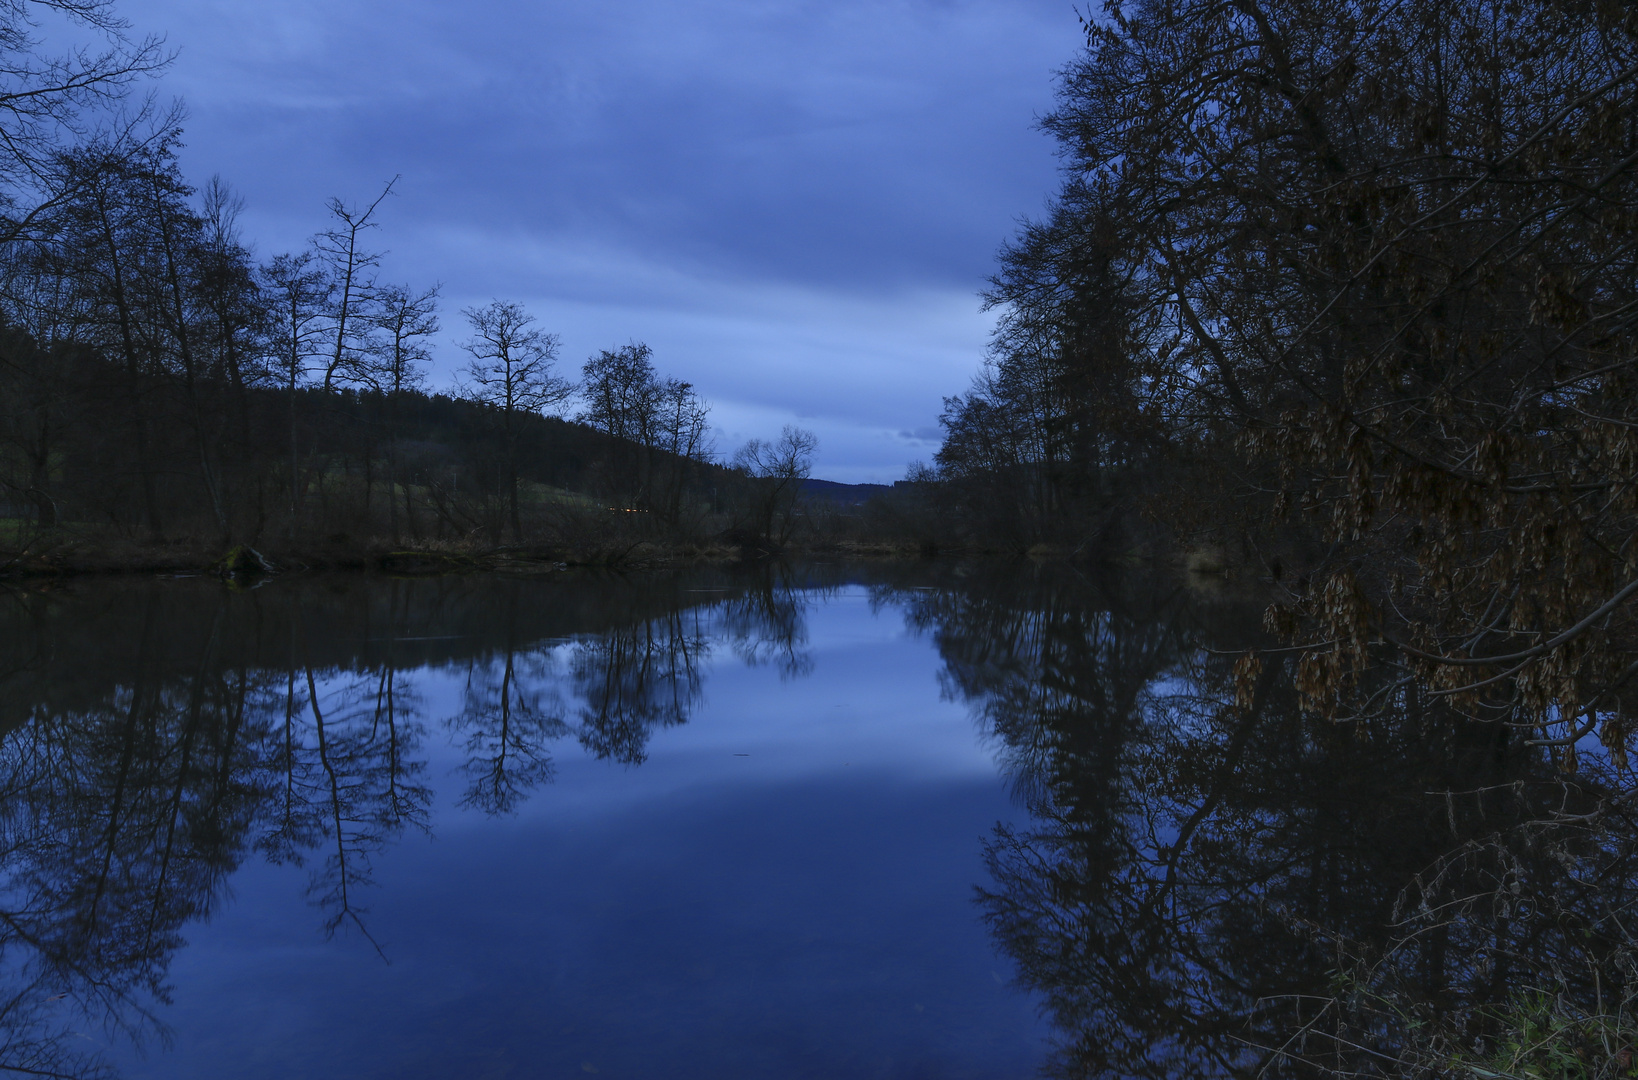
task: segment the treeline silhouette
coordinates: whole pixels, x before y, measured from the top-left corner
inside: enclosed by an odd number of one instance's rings
[[[0,376],[0,561],[10,565],[53,549],[121,541],[149,551],[178,545],[197,555],[251,544],[301,561],[316,552],[444,543],[618,552],[646,540],[698,545],[722,539],[776,549],[791,540],[816,443],[810,433],[789,429],[773,442],[754,440],[725,464],[710,440],[709,407],[689,382],[657,371],[651,350],[639,341],[601,351],[573,370],[561,356],[561,343],[517,303],[500,300],[462,310],[453,386],[434,393],[426,383],[440,333],[439,286],[389,282],[375,240],[395,179],[365,204],[330,199],[326,223],[302,249],[259,259],[238,227],[242,202],[219,176],[197,187],[178,168],[182,114],[128,99],[131,86],[169,62],[157,40],[134,40],[108,0],[38,0],[38,6],[78,23],[102,45],[52,56],[36,32],[29,2],[0,7]]]
[[[1624,760],[1638,647],[1634,539],[1638,534],[1638,232],[1638,16],[1630,6],[1566,0],[1361,3],[1354,0],[1141,0],[1088,15],[1085,47],[1061,73],[1056,108],[1041,121],[1062,154],[1063,181],[1048,211],[1006,246],[986,297],[999,316],[988,365],[968,392],[946,402],[944,443],[921,479],[920,529],[955,544],[1141,554],[1167,544],[1206,569],[1263,579],[1272,591],[1267,625],[1304,655],[1295,678],[1305,707],[1363,724],[1413,684],[1475,719],[1530,728],[1573,769],[1580,739],[1596,733]],[[1362,677],[1383,664],[1398,674],[1383,684]]]
[[[244,544],[301,553],[325,542],[344,545],[445,542],[612,544],[657,538],[703,542],[733,528],[763,542],[793,518],[799,482],[811,468],[812,436],[781,460],[751,455],[735,468],[716,464],[706,425],[708,406],[687,382],[660,375],[640,342],[599,353],[572,382],[559,371],[559,343],[516,304],[499,301],[461,313],[472,334],[462,346],[468,361],[455,389],[439,394],[425,389],[431,337],[439,331],[437,292],[385,284],[376,275],[380,257],[365,247],[382,199],[362,209],[331,201],[331,224],[307,250],[258,263],[236,229],[237,200],[218,179],[197,193],[177,171],[174,127],[144,137],[61,150],[51,161],[60,174],[60,193],[0,255],[0,502],[9,512],[13,547],[96,530],[150,543],[181,539],[221,551]]]

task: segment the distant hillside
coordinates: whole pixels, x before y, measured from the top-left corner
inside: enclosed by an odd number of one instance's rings
[[[848,484],[816,479],[803,480],[803,491],[811,497],[822,499],[841,505],[862,505],[872,498],[892,490],[891,485],[873,484]]]

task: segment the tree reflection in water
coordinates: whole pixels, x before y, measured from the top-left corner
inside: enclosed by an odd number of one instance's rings
[[[813,605],[833,595],[835,589],[796,580],[788,566],[776,564],[764,568],[764,576],[758,587],[727,598],[718,606],[717,617],[721,634],[728,639],[736,656],[752,667],[770,663],[778,669],[782,678],[798,678],[812,673],[812,659],[807,649],[806,611]]]
[[[1341,725],[1303,715],[1281,654],[1265,655],[1252,702],[1236,701],[1235,659],[1260,639],[1246,617],[1260,605],[1203,605],[1158,589],[1143,603],[1078,582],[1003,575],[912,600],[912,622],[934,633],[946,663],[947,692],[968,701],[999,742],[1034,821],[1028,830],[997,829],[985,852],[994,883],[979,895],[985,917],[1025,985],[1038,992],[1060,1038],[1053,1075],[1187,1077],[1436,1074],[1460,1055],[1482,1055],[1508,1024],[1502,1011],[1526,987],[1551,988],[1564,1012],[1617,1011],[1632,985],[1635,859],[1630,780],[1586,756],[1574,777],[1560,772],[1545,752],[1504,729],[1462,721],[1439,703],[1387,689],[1378,715]]]
[[[980,896],[983,916],[1060,1033],[1057,1074],[1192,1077],[1447,1073],[1454,1053],[1476,1054],[1509,1023],[1497,1010],[1530,986],[1551,988],[1561,1011],[1621,1010],[1635,981],[1630,919],[1638,829],[1630,818],[1632,784],[1602,756],[1585,752],[1573,776],[1512,732],[1455,718],[1444,704],[1385,686],[1376,715],[1342,725],[1302,714],[1284,653],[1266,651],[1254,683],[1234,676],[1244,649],[1261,645],[1256,604],[1211,599],[1129,576],[1109,590],[1067,571],[934,568],[935,590],[921,571],[875,590],[937,643],[947,695],[971,703],[1032,814],[1029,828],[996,830],[986,849],[992,880]],[[714,649],[797,678],[811,670],[805,613],[828,583],[776,567],[689,590],[680,578],[525,589],[511,581],[392,582],[363,589],[302,584],[237,596],[208,583],[109,588],[82,603],[72,595],[15,594],[0,624],[0,1068],[54,1077],[96,1075],[86,1024],[137,1037],[160,1032],[168,966],[188,922],[210,915],[230,874],[251,854],[306,866],[324,930],[363,932],[373,862],[406,832],[430,827],[429,739],[442,732],[460,754],[458,805],[481,813],[510,814],[552,776],[554,747],[572,738],[592,756],[638,764],[656,731],[686,723],[701,702]],[[432,665],[465,672],[456,712],[432,724],[412,673]]]
[[[308,891],[325,914],[325,931],[331,934],[347,923],[368,937],[359,892],[372,884],[371,858],[396,840],[407,826],[426,829],[431,791],[421,781],[427,766],[416,755],[425,732],[415,718],[418,700],[412,689],[398,684],[399,675],[385,666],[379,673],[336,676],[321,690],[312,664],[303,657],[302,667],[287,670],[281,721],[271,746],[274,753],[268,778],[276,790],[276,813],[255,845],[276,862],[304,863],[311,854],[319,857]]]
[[[548,745],[568,732],[563,705],[556,690],[554,656],[550,646],[519,645],[514,612],[508,611],[503,623],[503,641],[498,657],[469,660],[460,711],[445,722],[467,755],[460,771],[469,781],[459,805],[494,814],[511,813],[537,786],[550,781],[554,769]]]
[[[573,685],[580,700],[578,733],[581,744],[595,756],[635,765],[645,760],[647,744],[654,730],[684,724],[702,697],[701,665],[710,651],[704,612],[694,609],[672,611],[662,618],[617,629],[576,643],[572,656]]]
[[[685,723],[701,700],[712,641],[723,640],[748,663],[774,659],[786,675],[806,672],[803,582],[768,574],[705,593],[593,583],[549,594],[568,614],[521,601],[514,582],[392,584],[377,590],[301,586],[248,598],[202,582],[108,590],[95,608],[68,597],[13,592],[0,616],[0,991],[0,1070],[40,1076],[91,1077],[106,1072],[83,1029],[87,1024],[139,1040],[166,1033],[157,1008],[167,1000],[166,972],[188,922],[210,916],[232,872],[251,854],[311,868],[309,892],[327,935],[348,928],[370,938],[365,918],[373,860],[407,831],[430,828],[425,704],[407,672],[441,660],[467,670],[458,712],[443,723],[464,758],[459,806],[491,814],[510,813],[553,774],[552,744],[572,734],[594,756],[640,764],[654,730]],[[417,642],[450,642],[442,656]]]

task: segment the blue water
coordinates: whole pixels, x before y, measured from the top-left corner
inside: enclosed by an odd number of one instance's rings
[[[707,645],[685,722],[651,730],[640,765],[594,756],[571,736],[550,743],[552,775],[505,814],[460,805],[468,783],[462,737],[450,723],[471,687],[499,677],[499,660],[466,660],[408,670],[399,677],[418,695],[430,832],[409,829],[373,855],[373,884],[359,887],[360,920],[327,937],[307,890],[316,855],[301,867],[245,858],[208,920],[187,923],[169,969],[170,1002],[157,1010],[170,1042],[97,1037],[129,1077],[773,1077],[994,1078],[1031,1076],[1045,1055],[1046,1031],[989,939],[972,894],[985,880],[980,843],[998,821],[1024,823],[988,740],[962,705],[943,696],[934,642],[907,629],[902,609],[850,587],[807,596],[799,649],[754,649],[705,619]],[[576,707],[571,637],[534,648],[530,690],[566,716]],[[320,679],[320,702],[341,701],[355,673],[330,669]]]

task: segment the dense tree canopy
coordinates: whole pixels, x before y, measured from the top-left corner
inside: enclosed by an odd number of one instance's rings
[[[940,470],[981,504],[987,491],[968,479],[1018,474],[1006,497],[1033,497],[1049,520],[1064,522],[1107,471],[1190,470],[1201,479],[1189,499],[1166,498],[1158,514],[1184,532],[1208,523],[1214,542],[1242,544],[1284,591],[1270,625],[1310,649],[1299,681],[1312,707],[1342,714],[1383,704],[1350,696],[1353,676],[1373,658],[1393,657],[1411,682],[1479,714],[1552,729],[1560,740],[1603,722],[1618,745],[1634,630],[1626,601],[1638,588],[1634,287],[1634,222],[1638,220],[1638,14],[1625,4],[1502,0],[1149,0],[1109,6],[1087,26],[1087,49],[1063,71],[1058,106],[1043,124],[1060,144],[1065,180],[1050,214],[1007,247],[990,296],[1001,312],[990,368],[968,396],[950,403]]]

